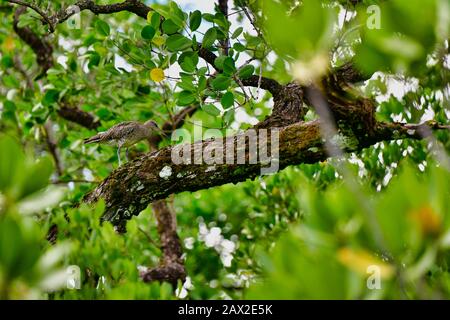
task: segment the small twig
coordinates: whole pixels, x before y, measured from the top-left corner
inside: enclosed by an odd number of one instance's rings
[[[236,11],[235,11],[228,14],[227,15],[228,17],[244,11],[245,10],[241,9]]]
[[[148,241],[156,247],[160,249],[160,248],[159,244],[155,243],[157,242],[153,240],[151,236],[140,227],[138,227],[138,230],[142,233],[143,233],[145,237],[146,237]]]
[[[262,33],[256,25],[256,22],[254,21],[252,16],[247,7],[246,8],[245,5],[242,8],[244,12],[244,13],[253,27],[257,34],[261,39],[264,43],[265,44],[267,45],[267,43]]]

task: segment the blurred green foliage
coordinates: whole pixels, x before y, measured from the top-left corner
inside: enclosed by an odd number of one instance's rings
[[[36,161],[25,155],[16,141],[10,137],[1,135],[0,140],[0,200],[0,299],[16,298],[39,298],[42,291],[49,291],[58,289],[66,283],[65,270],[60,269],[60,261],[69,248],[66,240],[52,247],[45,240],[45,229],[40,228],[30,215],[41,211],[61,200],[55,189],[44,189],[47,185],[49,177],[53,169],[51,163],[48,158],[43,158]]]
[[[299,196],[305,209],[305,218],[301,224],[291,227],[289,232],[281,237],[270,256],[261,250],[259,260],[265,270],[258,284],[251,288],[245,298],[254,299],[297,299],[301,298],[316,299],[378,299],[382,298],[397,299],[427,299],[448,298],[450,294],[449,251],[450,222],[449,191],[450,174],[447,170],[435,167],[429,170],[426,175],[420,175],[409,166],[405,166],[386,190],[376,194],[368,190],[356,195],[344,180],[333,184],[322,192],[317,192],[316,187],[305,182]],[[379,286],[372,285],[373,276],[379,277]]]

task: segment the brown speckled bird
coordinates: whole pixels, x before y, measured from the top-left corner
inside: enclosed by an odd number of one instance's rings
[[[84,144],[97,143],[102,143],[116,145],[118,146],[117,154],[120,167],[121,163],[120,152],[122,147],[126,147],[126,158],[128,161],[128,148],[133,145],[142,140],[149,138],[155,134],[155,132],[159,132],[160,134],[165,135],[153,120],[150,120],[144,123],[136,121],[130,121],[122,122],[112,127],[105,132],[101,132],[89,138],[85,139]]]

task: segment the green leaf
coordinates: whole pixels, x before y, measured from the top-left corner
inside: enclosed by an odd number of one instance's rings
[[[204,111],[209,114],[213,116],[217,116],[220,115],[220,111],[217,107],[212,104],[203,104],[201,107],[203,111]]]
[[[43,106],[47,107],[53,104],[58,101],[59,97],[60,91],[59,91],[55,89],[51,89],[47,91],[46,92],[41,102]]]
[[[303,0],[302,5],[288,15],[286,13],[290,9],[286,2],[280,2],[272,0],[266,0],[264,9],[267,19],[265,24],[267,27],[267,31],[271,36],[272,48],[281,55],[291,55],[300,58],[305,58],[323,50],[328,50],[334,41],[333,30],[332,26],[337,16],[337,12],[327,6],[323,6],[321,1],[313,0]],[[254,47],[261,43],[262,39],[258,37],[245,34],[247,42],[247,46]]]
[[[192,81],[192,80],[185,78],[183,78],[181,82],[180,80],[177,84],[177,86],[183,90],[190,91],[188,92],[192,92],[196,91],[196,87]]]
[[[240,43],[236,43],[233,45],[233,49],[239,52],[241,52],[245,51],[246,47]]]
[[[152,13],[150,20],[150,24],[156,31],[159,28],[161,20],[161,15],[159,13],[155,12]]]
[[[220,74],[211,82],[212,87],[216,90],[224,90],[228,88],[230,86],[231,80],[230,78],[224,75]]]
[[[31,194],[47,186],[50,177],[54,169],[52,161],[49,157],[43,157],[26,170],[26,174],[22,183],[22,185],[20,197],[22,198]],[[31,180],[30,177],[34,177]]]
[[[214,27],[207,30],[203,38],[202,45],[202,47],[206,48],[210,48],[213,45],[217,38],[217,31]]]
[[[190,14],[189,21],[189,26],[192,32],[198,29],[201,23],[202,18],[201,13],[198,9]]]
[[[173,34],[177,32],[180,28],[178,25],[173,22],[174,21],[170,19],[166,19],[162,24],[162,28],[165,34]]]
[[[5,68],[9,68],[14,66],[14,64],[13,59],[8,55],[6,55],[2,57],[1,62],[2,66]]]
[[[180,64],[180,68],[181,67],[183,71],[188,72],[194,72],[196,67],[193,62],[191,58],[190,57],[186,57],[183,62],[183,63]]]
[[[224,62],[227,57],[228,56],[222,55],[218,57],[214,60],[214,65],[218,68],[222,70],[223,70],[223,68]]]
[[[23,171],[23,166],[24,156],[22,151],[17,142],[8,136],[0,136],[0,191],[4,191],[6,189],[14,183],[14,178],[17,172]]]
[[[236,70],[235,63],[233,59],[234,58],[228,57],[227,56],[223,63],[223,70],[225,74],[231,74],[235,72]]]
[[[16,77],[12,75],[2,75],[2,77],[1,79],[6,86],[14,88],[19,86],[19,82],[17,78],[18,77]]]
[[[205,75],[204,77],[203,75],[198,78],[198,90],[201,91],[205,90],[207,85],[207,81]]]
[[[240,36],[243,30],[243,27],[238,27],[233,33],[231,37],[233,39],[235,39]]]
[[[197,53],[193,52],[184,52],[179,56],[178,61],[179,64],[183,71],[191,73],[195,71],[198,61],[198,57]]]
[[[207,13],[203,13],[203,19],[207,21],[212,23],[214,21],[215,17],[213,14]]]
[[[239,78],[244,79],[246,79],[253,75],[255,69],[253,65],[248,64],[248,65],[245,66],[241,68],[238,72],[238,74]]]
[[[221,103],[225,110],[226,109],[230,107],[234,104],[234,96],[232,92],[226,92],[222,97],[221,99]]]
[[[178,96],[178,105],[182,106],[186,106],[193,103],[196,99],[196,97],[194,93],[189,91],[184,90],[180,92]]]
[[[229,124],[233,121],[235,113],[235,109],[233,107],[232,109],[226,110],[223,116],[223,121],[226,123],[224,124]]]
[[[142,29],[141,34],[142,38],[147,40],[151,40],[154,36],[156,32],[156,31],[152,26],[148,25]]]
[[[184,24],[184,16],[183,12],[179,8],[176,3],[172,2],[170,4],[170,8],[169,8],[165,5],[157,4],[153,4],[152,7],[155,11],[165,18],[170,19],[177,25],[181,28]]]
[[[216,25],[220,27],[220,28],[223,32],[228,33],[229,28],[230,24],[224,14],[220,12],[219,12],[214,15],[214,19],[213,21]]]
[[[95,30],[101,35],[106,37],[109,36],[110,32],[110,28],[108,24],[102,20],[97,20],[95,24]]]
[[[100,62],[101,58],[99,54],[95,52],[94,51],[91,55],[90,53],[88,67],[90,69],[95,66],[98,66]]]
[[[176,2],[172,1],[169,4],[171,13],[170,17],[174,22],[175,23],[180,26],[180,28],[184,26],[185,24],[185,14],[180,8]]]
[[[166,42],[167,47],[169,51],[174,51],[172,52],[178,51],[182,51],[187,49],[191,47],[192,45],[192,41],[184,36],[180,34],[170,35]]]

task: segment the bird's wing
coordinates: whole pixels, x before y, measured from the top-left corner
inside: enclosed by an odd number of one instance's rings
[[[112,127],[106,131],[104,136],[106,141],[107,140],[119,140],[127,137],[128,136],[133,133],[139,123],[135,121],[126,121],[118,124]]]

